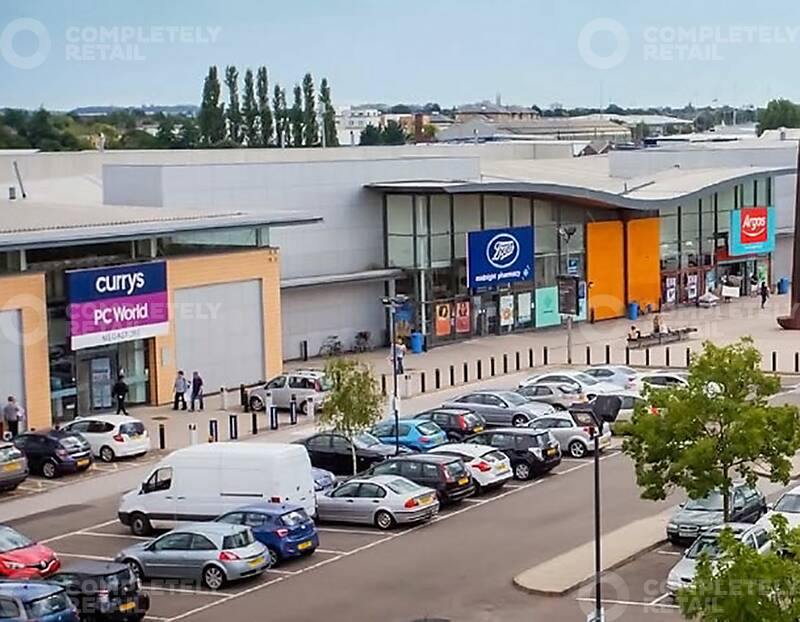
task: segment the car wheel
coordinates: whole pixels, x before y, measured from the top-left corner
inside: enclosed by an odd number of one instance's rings
[[[275,549],[271,547],[267,547],[267,551],[269,558],[269,566],[270,568],[274,567],[278,565],[280,561],[280,557],[278,553]]]
[[[484,489],[473,477],[474,487],[474,495],[478,496],[479,495],[483,494],[484,490]]]
[[[45,478],[50,479],[55,479],[58,475],[57,465],[54,460],[50,459],[45,462],[42,467],[42,473]]]
[[[112,448],[108,446],[103,446],[100,450],[99,455],[102,461],[108,463],[113,462],[115,458],[115,454]]]
[[[573,440],[568,446],[568,452],[572,458],[583,458],[587,454],[588,450],[585,444],[577,440]]]
[[[139,581],[143,580],[146,578],[142,567],[136,560],[128,559],[123,562],[130,570]]]
[[[392,529],[395,525],[395,520],[393,516],[388,512],[384,510],[379,510],[375,516],[375,524],[379,529],[383,530],[387,530]]]
[[[527,416],[521,414],[517,414],[512,417],[512,426],[517,427],[521,427],[528,423],[529,420]]]
[[[530,466],[524,462],[518,462],[514,467],[514,475],[515,479],[522,480],[529,480],[532,474]]]
[[[205,587],[211,590],[217,590],[222,588],[226,581],[225,573],[222,569],[214,565],[208,565],[203,569],[202,576],[202,582]]]
[[[304,399],[304,400],[300,401],[298,408],[300,413],[303,415],[307,415],[308,413],[308,401]]]
[[[259,411],[264,410],[264,402],[259,397],[254,395],[250,397],[249,401],[250,409],[253,411]]]
[[[130,529],[133,534],[137,536],[146,536],[150,534],[152,530],[152,528],[148,518],[144,514],[138,513],[134,513],[131,518]]]

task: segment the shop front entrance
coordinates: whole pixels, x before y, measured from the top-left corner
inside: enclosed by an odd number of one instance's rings
[[[78,414],[83,415],[108,411],[117,408],[111,390],[121,373],[129,387],[128,404],[144,404],[148,402],[149,391],[148,340],[138,340],[120,344],[110,348],[91,348],[78,351],[76,355]]]

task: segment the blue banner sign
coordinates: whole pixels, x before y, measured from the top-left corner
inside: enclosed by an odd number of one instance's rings
[[[473,288],[494,287],[500,285],[520,281],[529,281],[534,279],[534,246],[533,231],[531,227],[517,227],[469,232],[467,236],[467,257],[468,287]]]

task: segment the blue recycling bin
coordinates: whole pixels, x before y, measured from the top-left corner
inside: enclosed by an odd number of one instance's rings
[[[789,279],[785,277],[778,280],[777,294],[782,295],[788,294],[789,288]]]
[[[638,319],[639,315],[639,306],[637,301],[631,301],[628,305],[628,320],[634,321]]]
[[[415,354],[419,354],[423,352],[424,340],[423,334],[419,332],[412,332],[410,338],[411,352]]]

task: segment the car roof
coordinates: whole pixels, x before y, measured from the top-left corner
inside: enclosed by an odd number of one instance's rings
[[[65,573],[96,576],[119,573],[128,567],[124,564],[108,561],[90,560],[82,560],[76,559],[65,562],[60,568],[59,573]]]
[[[14,581],[4,581],[0,582],[0,595],[17,597],[24,601],[27,599],[37,599],[63,590],[62,587],[52,583],[42,582]]]
[[[117,424],[141,422],[140,420],[126,415],[106,414],[99,414],[97,415],[89,415],[76,418],[72,423],[79,421],[100,421]]]
[[[464,414],[473,414],[472,410],[468,408],[464,408],[450,407],[445,407],[435,408],[422,412],[417,415],[413,415],[409,418],[414,418],[421,415],[428,415],[432,413],[440,413],[461,415]]]
[[[417,461],[441,464],[448,463],[455,459],[455,457],[428,453],[426,454],[412,454],[396,456],[388,459],[391,461]]]
[[[375,483],[384,485],[394,481],[400,479],[416,484],[416,483],[401,476],[397,475],[385,474],[375,475],[370,477],[362,478],[357,478],[348,481],[356,481],[366,483]]]
[[[471,443],[448,443],[431,449],[428,453],[438,454],[442,454],[450,451],[461,454],[465,454],[474,457],[479,457],[491,451],[497,451],[496,448],[486,445]]]
[[[322,370],[306,368],[301,368],[299,369],[289,370],[284,372],[280,375],[290,376],[288,375],[301,376],[311,377],[318,378],[324,376],[325,372]]]
[[[236,512],[249,512],[265,514],[272,516],[281,515],[294,511],[304,509],[302,505],[289,503],[256,503],[236,508],[225,514]]]
[[[723,529],[728,528],[738,537],[744,537],[747,533],[755,528],[759,530],[763,530],[763,527],[756,527],[753,523],[732,522],[712,527],[703,535],[717,535],[722,532]]]
[[[541,435],[548,434],[547,430],[540,430],[522,427],[495,427],[478,434],[480,435],[485,435],[489,433],[499,432],[508,433],[515,433],[533,436],[536,435]]]
[[[53,438],[76,437],[80,436],[75,432],[58,428],[43,428],[41,429],[28,431],[18,436],[39,436]]]
[[[206,535],[217,535],[221,536],[232,535],[241,531],[244,526],[226,523],[208,522],[190,523],[175,529],[170,533],[196,533]]]

